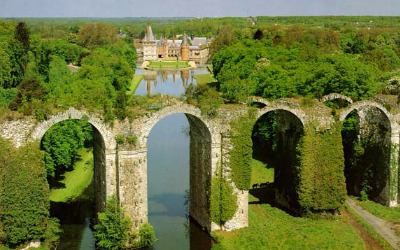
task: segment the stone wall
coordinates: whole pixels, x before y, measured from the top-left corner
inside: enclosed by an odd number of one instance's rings
[[[229,124],[238,117],[247,113],[248,109],[247,105],[229,105],[221,107],[218,111],[218,118],[211,119],[203,116],[197,107],[172,99],[165,103],[163,108],[157,111],[150,111],[144,116],[132,120],[116,121],[112,124],[105,124],[101,116],[72,108],[58,114],[43,122],[39,122],[29,117],[12,121],[5,121],[0,124],[0,133],[3,137],[11,139],[16,147],[20,146],[29,140],[40,140],[46,131],[57,122],[70,119],[80,119],[91,123],[95,129],[94,137],[95,141],[95,175],[98,204],[97,208],[101,210],[104,206],[106,197],[114,194],[118,196],[125,211],[134,221],[134,227],[138,228],[141,223],[147,222],[147,140],[151,130],[158,121],[169,115],[177,113],[184,113],[188,118],[190,126],[190,160],[191,166],[190,175],[191,201],[190,213],[201,225],[209,230],[221,229],[210,221],[209,208],[209,195],[211,176],[215,175],[218,164],[222,166],[223,175],[229,176],[228,157],[231,146],[229,140],[230,129]],[[399,146],[399,115],[393,116],[381,105],[375,102],[367,101],[350,104],[346,109],[338,110],[338,115],[334,114],[320,102],[316,101],[313,107],[305,107],[299,102],[287,100],[279,100],[271,102],[258,98],[257,101],[266,105],[257,112],[258,118],[269,111],[277,112],[279,119],[279,132],[284,145],[291,145],[289,151],[294,149],[295,141],[305,124],[311,121],[316,121],[326,127],[338,118],[343,121],[350,112],[355,109],[364,112],[364,107],[373,107],[381,113],[365,112],[365,121],[377,121],[386,116],[386,123],[372,122],[385,131],[383,137],[389,152],[389,186],[383,189],[382,198],[386,197],[389,205],[394,206],[398,204],[399,178],[398,170]],[[243,227],[248,225],[248,191],[236,189],[232,182],[238,201],[238,209],[233,219],[227,222],[222,229],[231,230]],[[137,137],[136,145],[123,144],[118,146],[115,139],[116,135],[128,137]],[[287,190],[278,189],[278,197],[281,197],[282,203],[290,203],[297,197],[287,198]],[[280,179],[278,170],[277,175],[277,181],[289,181],[284,178]],[[288,168],[285,173],[290,177],[292,169]]]
[[[211,230],[210,207],[209,197],[211,194],[211,174],[212,170],[211,147],[211,136],[209,130],[201,120],[191,115],[187,115],[190,127],[190,189],[189,200],[190,198],[189,214],[194,219],[204,228],[210,231]]]
[[[106,158],[105,149],[105,145],[103,139],[101,135],[97,130],[98,129],[93,128],[93,145],[94,167],[94,180],[96,207],[96,211],[103,211],[105,207],[107,194],[106,190],[107,174]]]
[[[133,221],[133,228],[138,229],[141,224],[147,222],[148,218],[147,195],[147,149],[132,149],[126,148],[117,150],[117,157],[118,181],[119,179],[118,188],[118,195],[122,206],[125,212]]]

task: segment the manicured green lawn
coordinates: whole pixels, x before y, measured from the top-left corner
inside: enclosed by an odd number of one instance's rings
[[[79,155],[81,156],[81,160],[76,163],[73,171],[64,173],[65,179],[60,182],[65,183],[65,188],[56,189],[52,189],[50,195],[50,200],[56,202],[67,202],[68,200],[72,200],[80,195],[90,184],[92,180],[94,171],[93,168],[93,154],[91,149],[89,150],[84,148],[79,150]]]
[[[151,69],[176,69],[189,68],[189,66],[188,62],[184,61],[151,61],[147,67]]]
[[[143,80],[144,76],[145,75],[137,75],[135,74],[132,79],[131,84],[128,91],[127,92],[128,95],[134,94],[140,83]]]
[[[266,168],[266,165],[260,161],[253,159],[251,164],[252,166],[252,176],[251,183],[253,184],[257,184],[269,182],[273,182],[274,180],[274,169],[272,168]]]
[[[217,81],[212,74],[200,74],[198,75],[194,75],[193,78],[196,79],[198,85],[199,84],[204,84],[213,83],[217,82]]]

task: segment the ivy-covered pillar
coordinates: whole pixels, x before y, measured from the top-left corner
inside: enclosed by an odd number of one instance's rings
[[[389,207],[393,207],[397,206],[400,202],[399,191],[400,191],[399,180],[400,179],[399,172],[399,127],[397,123],[393,122],[392,123],[391,145],[390,152],[390,169],[389,192]]]
[[[305,126],[305,132],[299,150],[300,154],[299,183],[298,191],[300,210],[304,214],[316,212],[335,211],[343,206],[346,195],[344,172],[344,156],[341,135],[341,124],[337,123],[332,124],[331,127],[323,130],[320,127],[317,131],[317,124],[310,123]]]
[[[252,140],[251,139],[252,127],[254,124],[254,117],[248,115],[234,119],[230,124],[230,129],[223,130],[220,135],[220,157],[217,161],[213,169],[211,203],[211,213],[213,230],[220,229],[228,231],[234,230],[248,226],[248,192],[250,184],[251,174]]]

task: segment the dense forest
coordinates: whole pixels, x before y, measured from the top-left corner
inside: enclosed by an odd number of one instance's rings
[[[4,20],[0,22],[0,56],[0,103],[2,117],[9,109],[27,115],[34,115],[41,120],[59,110],[70,106],[101,111],[108,120],[125,118],[129,113],[126,106],[134,106],[141,102],[135,97],[125,95],[130,85],[136,63],[136,54],[132,39],[143,37],[146,24],[151,24],[155,33],[170,37],[185,32],[214,39],[210,49],[214,73],[219,82],[217,88],[226,102],[242,102],[250,95],[258,95],[269,99],[300,96],[320,97],[333,92],[346,94],[356,100],[366,98],[379,93],[397,93],[398,78],[400,33],[396,17],[251,17],[245,18],[204,18],[148,19],[144,18],[130,19],[36,19]],[[196,94],[195,99],[200,100],[199,95],[215,97],[213,90],[201,89],[188,91],[188,100]],[[75,73],[71,73],[66,64],[82,67]]]
[[[0,20],[0,120],[17,118],[23,116],[33,116],[39,120],[44,120],[59,111],[74,107],[102,113],[106,122],[137,116],[137,110],[157,97],[141,97],[128,94],[136,65],[137,57],[133,39],[143,38],[146,25],[152,25],[154,32],[169,37],[186,32],[190,34],[212,38],[210,63],[217,83],[189,87],[184,98],[187,102],[198,105],[205,114],[211,117],[216,116],[217,107],[225,103],[246,103],[249,96],[260,96],[268,99],[304,97],[317,99],[329,93],[342,93],[357,101],[381,94],[398,95],[400,86],[400,17],[248,17],[244,18],[178,18],[160,19],[137,18],[115,19],[22,19]],[[0,158],[0,242],[10,247],[15,247],[29,240],[38,239],[46,241],[50,248],[57,237],[57,222],[49,217],[49,203],[47,199],[50,185],[55,182],[57,176],[71,168],[75,160],[77,149],[91,143],[91,126],[70,121],[55,128],[41,142],[43,153],[32,145],[14,150],[8,141],[0,140],[3,149]],[[261,136],[268,138],[267,147],[276,148],[275,142],[271,141],[276,123],[272,120]],[[312,148],[314,140],[327,141],[322,135],[307,142],[302,146]],[[21,174],[17,176],[12,174],[18,166]],[[333,139],[340,141],[339,128]],[[350,121],[346,128],[353,129],[355,125]],[[30,187],[21,186],[17,183],[29,183]],[[77,71],[70,71],[75,67],[80,67]]]

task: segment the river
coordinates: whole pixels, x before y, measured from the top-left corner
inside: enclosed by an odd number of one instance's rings
[[[148,200],[149,222],[153,225],[157,240],[153,249],[160,250],[180,250],[206,250],[211,249],[212,242],[211,237],[194,222],[189,219],[188,214],[187,194],[189,189],[189,151],[188,120],[184,114],[175,114],[166,117],[157,123],[151,131],[148,141]],[[61,219],[64,232],[60,244],[57,249],[72,249],[88,250],[95,249],[93,234],[89,226],[88,218],[92,218],[93,204],[88,205],[77,202],[70,204],[52,204],[52,215]],[[196,74],[205,74],[209,72],[206,68],[199,69],[176,71],[145,71],[137,68],[136,73],[145,75],[135,94],[142,95],[156,94],[160,93],[178,96],[184,94],[186,86],[197,83],[193,77]],[[64,218],[67,210],[70,217]]]

